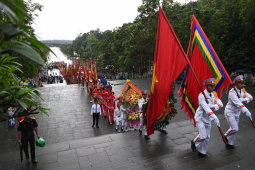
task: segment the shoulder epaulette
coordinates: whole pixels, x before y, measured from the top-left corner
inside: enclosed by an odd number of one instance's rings
[[[202,93],[203,92],[199,93],[202,94]]]
[[[24,120],[23,118],[20,122],[19,120],[19,123],[23,122]]]
[[[233,87],[231,91],[235,91]]]
[[[31,117],[31,119],[36,119],[33,117]]]

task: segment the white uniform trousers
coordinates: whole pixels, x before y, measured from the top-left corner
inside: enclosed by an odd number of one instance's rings
[[[211,125],[210,123],[197,122],[198,133],[199,133],[197,137],[193,140],[197,148],[197,146],[199,146],[199,150],[198,151],[203,154],[206,154],[207,150],[210,137]]]
[[[140,117],[140,130],[143,131],[144,131],[144,135],[148,136],[147,135],[147,126],[145,125],[143,125],[144,118],[141,116]],[[140,115],[141,115],[141,114],[140,113]]]
[[[123,128],[125,132],[128,132],[129,130],[129,125],[127,120],[125,119],[127,118],[122,118],[122,123],[121,123]]]
[[[118,116],[115,117],[116,125],[117,132],[120,132],[121,131],[121,127],[122,121],[121,117],[116,117]]]
[[[229,145],[233,145],[234,143],[235,135],[239,129],[238,127],[239,121],[239,115],[235,116],[233,114],[229,114],[225,112],[224,114],[226,118],[226,119],[228,122],[230,127],[225,134],[226,138],[228,139],[228,143]]]

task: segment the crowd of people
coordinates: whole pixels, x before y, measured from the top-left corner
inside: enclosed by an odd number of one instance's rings
[[[54,63],[49,63],[45,65],[45,69],[51,70],[52,71],[54,69],[58,69],[58,66],[60,63],[64,66],[62,67],[66,67],[66,63],[64,62],[52,62]]]
[[[128,132],[131,128],[135,130],[139,130],[139,134],[144,134],[145,139],[151,139],[147,134],[146,123],[144,123],[143,108],[143,104],[146,104],[148,101],[147,94],[147,90],[142,90],[142,98],[138,99],[137,97],[138,102],[136,104],[138,109],[124,107],[122,103],[123,99],[122,97],[117,98],[116,99],[114,95],[115,93],[112,89],[110,82],[107,83],[107,81],[104,76],[99,76],[100,78],[96,84],[91,79],[87,84],[87,91],[90,97],[90,102],[94,102],[91,109],[91,116],[93,116],[93,122],[92,127],[97,126],[95,127],[99,128],[98,122],[101,115],[108,119],[108,123],[112,125],[115,120],[116,127],[115,128],[116,132]],[[128,119],[130,112],[137,113],[135,120],[131,119],[131,120]],[[165,126],[161,130],[162,134],[167,134]]]
[[[42,77],[41,78],[42,82],[47,82],[47,84],[59,83],[63,83],[63,77],[62,76],[55,74],[54,76],[54,71],[52,76],[52,74]]]
[[[106,74],[103,75],[108,79],[110,79],[114,80],[112,79],[121,80],[134,79],[147,78],[151,78],[152,76],[152,74],[151,70],[142,74],[138,73],[130,73],[126,72],[112,73],[107,72]]]

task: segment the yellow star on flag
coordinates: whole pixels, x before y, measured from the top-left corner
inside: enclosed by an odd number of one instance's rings
[[[156,78],[155,72],[156,68],[156,63],[154,63],[153,74],[152,83],[151,88],[151,92],[154,94],[155,83],[159,82],[158,81]]]

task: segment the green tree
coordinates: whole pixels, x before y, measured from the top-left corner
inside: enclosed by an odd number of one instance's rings
[[[0,122],[4,121],[10,118],[28,114],[27,110],[31,110],[31,114],[43,113],[47,114],[47,108],[43,107],[41,103],[36,100],[42,96],[39,91],[35,89],[30,88],[27,84],[21,81],[14,73],[17,72],[22,72],[21,67],[23,66],[19,63],[14,61],[14,60],[25,57],[30,60],[42,65],[40,66],[44,65],[44,61],[40,54],[42,52],[46,49],[46,50],[50,50],[47,46],[42,43],[35,38],[32,27],[26,24],[25,19],[31,21],[31,17],[25,12],[26,6],[22,0],[8,1],[10,0],[1,0],[0,5],[0,57]],[[6,114],[9,107],[16,107],[18,110],[25,109],[23,113],[17,112],[12,116]]]

